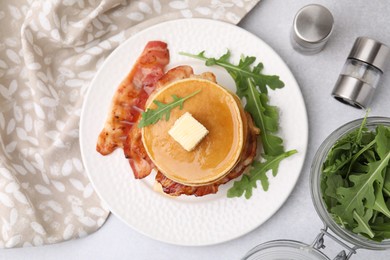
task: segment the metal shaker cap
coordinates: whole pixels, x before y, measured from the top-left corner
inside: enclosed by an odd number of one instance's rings
[[[321,51],[325,45],[331,34],[333,29],[334,20],[332,14],[328,9],[321,5],[316,4],[313,4],[302,7],[297,13],[294,19],[293,26],[292,37],[295,41],[298,44],[302,47],[308,49],[312,49],[314,53]]]
[[[351,58],[359,60],[374,66],[383,72],[385,64],[387,60],[390,51],[389,47],[382,43],[370,38],[364,37],[358,37],[355,42],[349,54],[348,58]]]

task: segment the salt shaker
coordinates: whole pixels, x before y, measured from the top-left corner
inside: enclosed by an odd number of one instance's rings
[[[321,5],[315,4],[311,4],[306,6],[305,6],[298,11],[294,19],[293,23],[293,27],[291,33],[291,42],[295,50],[303,54],[307,54],[308,55],[317,53],[321,51],[325,46],[333,30],[334,19],[331,13],[328,9]]]
[[[382,74],[390,51],[389,47],[382,43],[370,38],[364,37],[358,37],[355,42],[350,52],[338,79],[332,92],[332,96],[342,102],[357,108],[361,108],[365,109],[369,105]]]

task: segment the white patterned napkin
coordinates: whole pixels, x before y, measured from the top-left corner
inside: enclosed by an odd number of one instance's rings
[[[106,0],[61,0],[29,1],[1,0],[0,5],[0,248],[7,248],[55,243],[84,236],[97,230],[105,221],[109,213],[95,193],[85,173],[80,156],[78,137],[78,127],[80,111],[85,93],[93,76],[104,60],[115,48],[127,38],[143,28],[162,21],[184,17],[204,17],[221,20],[236,24],[259,0],[235,0],[231,1],[213,0],[156,0],[134,1]]]

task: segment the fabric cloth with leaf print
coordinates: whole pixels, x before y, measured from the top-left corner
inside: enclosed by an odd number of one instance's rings
[[[80,0],[16,1],[6,0],[0,2],[0,248],[35,246],[54,243],[85,236],[95,231],[104,224],[109,212],[97,196],[86,175],[80,156],[78,137],[78,124],[83,99],[90,82],[106,57],[121,43],[139,30],[166,20],[181,18],[201,17],[220,20],[236,24],[261,0],[236,0],[232,1],[212,0],[147,0],[143,1],[95,0]]]

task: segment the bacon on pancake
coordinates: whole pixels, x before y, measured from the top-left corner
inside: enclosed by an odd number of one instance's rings
[[[248,134],[244,148],[240,159],[236,166],[223,178],[211,184],[199,186],[191,186],[185,185],[175,182],[164,175],[159,171],[156,176],[156,181],[160,183],[164,192],[172,196],[178,196],[183,194],[188,195],[203,196],[209,194],[213,194],[217,192],[220,185],[227,183],[231,180],[236,178],[243,174],[247,167],[252,163],[256,156],[257,142],[257,136],[259,133],[259,129],[254,125],[253,120],[251,116],[248,112],[244,112],[247,118],[247,130]]]
[[[151,93],[154,89],[157,81],[164,75],[164,68],[169,62],[169,52],[166,43],[159,41],[152,41],[147,43],[143,51],[130,72],[127,76],[121,83],[114,94],[108,116],[103,129],[100,134],[97,141],[96,150],[103,155],[107,155],[113,152],[117,147],[124,148],[126,140],[129,130],[137,127],[132,127],[140,116],[140,112],[144,109],[145,103]]]

